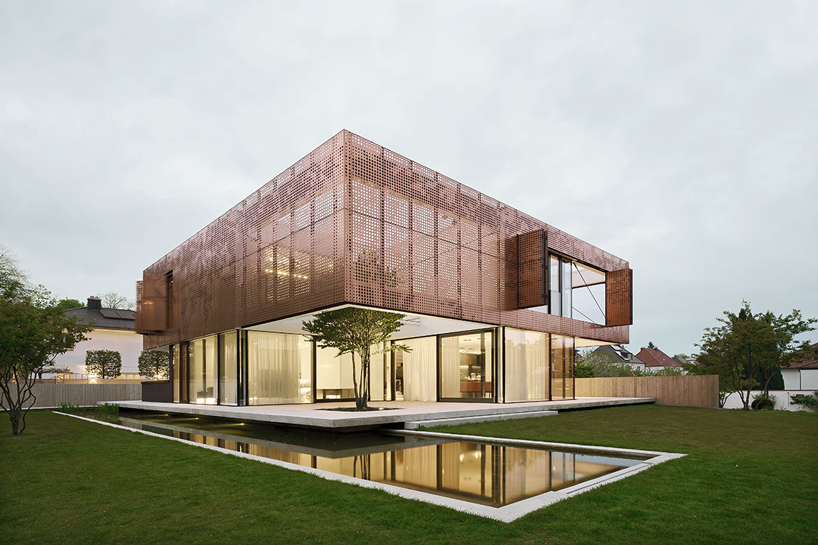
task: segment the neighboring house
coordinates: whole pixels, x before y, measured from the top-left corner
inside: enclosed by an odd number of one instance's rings
[[[605,345],[594,350],[594,353],[600,353],[609,356],[611,360],[619,364],[625,364],[638,371],[645,371],[646,367],[645,363],[621,345]]]
[[[343,130],[146,269],[137,285],[136,330],[144,334],[144,347],[168,350],[171,356],[171,382],[166,401],[234,405],[264,405],[346,400],[353,399],[352,358],[318,346],[303,333],[302,322],[322,311],[352,305],[404,313],[407,319],[391,341],[407,345],[412,351],[372,357],[370,400],[464,401],[507,402],[574,398],[574,349],[608,343],[628,343],[632,315],[632,273],[628,262],[415,162],[349,132]]]
[[[677,370],[683,372],[683,367],[681,363],[666,354],[657,348],[642,348],[636,356],[645,363],[646,369],[654,372],[672,368]]]
[[[818,391],[818,358],[813,358],[808,360],[799,362],[793,362],[789,368],[782,367],[781,372],[784,382],[784,390],[801,390]],[[814,350],[818,350],[818,342],[810,346]]]
[[[78,343],[73,350],[67,352],[57,357],[54,366],[70,368],[72,374],[85,375],[85,360],[87,351],[106,349],[120,352],[122,359],[122,375],[138,373],[138,358],[141,353],[143,344],[142,336],[135,331],[135,312],[131,310],[119,309],[103,309],[99,298],[93,296],[88,298],[86,307],[71,309],[65,311],[68,315],[76,317],[81,323],[93,326],[92,331],[87,334],[88,340]]]

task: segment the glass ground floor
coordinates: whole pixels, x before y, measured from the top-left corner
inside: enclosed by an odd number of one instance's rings
[[[574,364],[577,342],[575,338],[546,333],[499,327],[481,329],[389,341],[405,345],[409,351],[385,351],[383,346],[372,346],[369,389],[371,401],[446,401],[495,402],[500,403],[574,399]],[[170,346],[171,376],[174,402],[233,405],[271,405],[353,400],[353,368],[361,363],[348,354],[339,357],[334,349],[322,349],[308,337],[298,334],[248,330],[234,330]]]

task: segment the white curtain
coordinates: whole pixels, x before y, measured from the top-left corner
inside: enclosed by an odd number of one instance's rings
[[[548,399],[548,365],[547,334],[538,332],[524,331],[506,328],[505,333],[505,358],[506,402],[521,401],[544,400]]]
[[[459,351],[460,345],[460,337],[444,337],[441,341],[441,398],[461,398],[461,379],[460,364],[461,356]]]
[[[436,366],[437,360],[436,337],[425,337],[427,338],[412,339],[398,342],[407,346],[412,351],[403,353],[404,399],[408,401],[436,401]]]
[[[249,401],[251,405],[299,403],[299,370],[300,364],[299,335],[293,335],[250,331],[248,335],[248,379]]]

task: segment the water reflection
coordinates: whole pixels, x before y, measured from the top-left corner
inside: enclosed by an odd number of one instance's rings
[[[292,430],[282,430],[256,424],[245,424],[213,419],[165,416],[132,417],[120,417],[120,424],[185,440],[354,477],[495,507],[503,506],[550,491],[559,490],[637,464],[639,460],[525,448],[487,443],[448,441],[437,439],[397,436],[374,433],[350,435],[322,434]]]

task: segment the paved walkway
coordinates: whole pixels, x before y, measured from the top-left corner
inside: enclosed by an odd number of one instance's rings
[[[370,407],[382,407],[389,410],[365,412],[332,411],[327,409],[343,407],[355,407],[353,402],[262,406],[249,406],[235,407],[220,405],[206,405],[129,401],[114,402],[125,408],[215,417],[335,430],[372,428],[385,426],[403,427],[408,423],[420,423],[424,421],[460,418],[485,417],[492,419],[503,419],[503,415],[513,418],[520,418],[522,413],[530,413],[534,416],[539,416],[546,411],[608,407],[613,406],[652,403],[656,400],[652,398],[579,398],[574,400],[501,404],[487,403],[428,402],[370,402]]]

